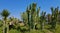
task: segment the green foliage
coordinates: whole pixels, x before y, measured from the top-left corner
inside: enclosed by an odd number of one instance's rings
[[[30,32],[28,31],[24,32],[26,33],[44,33],[40,30],[35,30],[33,29],[32,31],[32,28]]]
[[[0,29],[0,33],[4,32],[2,31],[3,27],[1,25]]]
[[[56,31],[56,33],[60,33],[60,25],[57,24],[56,29],[55,33]]]
[[[29,29],[28,27],[24,26],[22,27],[20,27],[20,29],[21,31],[25,31]]]
[[[37,24],[36,28],[39,29],[41,28],[40,24]]]
[[[7,11],[9,10],[4,9],[1,14],[3,17],[7,17],[11,14]]]
[[[27,12],[23,12],[21,15],[21,17],[24,23],[27,24],[28,23],[28,19]]]
[[[3,25],[1,19],[0,22],[0,33],[4,32],[2,31],[3,27],[2,28]]]
[[[7,18],[10,14],[8,10],[4,9],[1,13],[1,16],[3,16],[3,21],[4,19],[3,24],[3,29],[4,27],[3,32],[4,33],[5,33],[6,29],[5,31],[5,27],[7,27],[7,33],[8,31],[8,27]]]
[[[26,12],[24,12],[21,15],[23,23],[22,22],[20,22],[20,20],[17,19],[17,18],[15,18],[14,17],[9,19],[7,18],[10,14],[9,11],[5,9],[2,11],[1,16],[5,17],[3,19],[2,21],[0,20],[0,33],[3,33],[3,32],[5,33],[4,31],[5,31],[5,28],[8,28],[6,30],[8,33],[60,33],[60,23],[57,22],[60,22],[60,21],[58,21],[60,16],[59,12],[60,10],[59,10],[59,7],[53,8],[53,7],[51,7],[51,12],[52,14],[48,14],[46,15],[46,12],[44,12],[42,11],[42,13],[40,14],[40,7],[37,8],[37,4],[35,3],[30,4],[30,6],[27,7]],[[13,27],[12,28],[11,30],[9,30],[9,23],[6,22],[12,22]],[[46,23],[46,22],[48,22]],[[39,14],[40,14],[40,15]],[[2,22],[3,21],[3,22]],[[20,22],[20,23],[19,23]],[[4,29],[3,29],[4,28]]]
[[[8,32],[11,33],[20,33],[22,32],[15,30],[17,29],[12,29]]]
[[[0,27],[4,25],[3,24],[1,20],[0,21]]]

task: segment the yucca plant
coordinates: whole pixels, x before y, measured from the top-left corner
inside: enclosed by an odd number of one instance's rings
[[[5,33],[5,28],[6,26],[4,25],[7,25],[7,33],[8,33],[8,25],[6,24],[8,24],[6,20],[7,20],[7,18],[10,14],[8,10],[4,9],[1,14],[1,15],[3,18],[4,19],[3,24],[3,33]]]

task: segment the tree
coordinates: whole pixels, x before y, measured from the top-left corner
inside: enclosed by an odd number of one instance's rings
[[[46,16],[45,18],[46,12],[43,12],[43,10],[40,17],[41,29],[44,30],[44,24],[46,21]]]
[[[36,14],[35,19],[35,29],[40,29],[39,25],[38,27],[36,26],[40,24],[40,15],[39,17],[40,11],[40,7],[36,9],[38,10],[36,12],[35,16]]]
[[[28,22],[27,12],[23,12],[21,15],[22,20],[24,23],[25,24],[29,23]]]
[[[26,10],[28,19],[29,31],[31,27],[30,18],[30,11],[27,6],[27,10]]]
[[[7,20],[7,18],[10,14],[8,10],[4,9],[1,14],[1,16],[5,17],[2,19],[4,19],[3,24],[3,33],[5,33],[5,28],[7,25],[7,33],[8,33],[8,24],[6,20]],[[6,26],[5,27],[5,25],[6,25]]]
[[[31,29],[35,29],[35,24],[39,22],[39,16],[40,6],[36,11],[36,3],[32,3],[32,5],[31,3],[29,7],[27,7],[26,12],[23,12],[22,16],[23,22],[25,22],[25,20]]]
[[[36,3],[32,3],[31,8],[32,6],[31,11],[31,28],[34,29],[34,24],[35,20],[34,20],[36,16]]]
[[[50,28],[55,29],[56,25],[56,22],[58,22],[57,18],[58,16],[58,11],[59,11],[58,7],[56,8],[51,7],[52,14],[51,18],[52,16],[51,20],[53,21],[51,23],[52,27]]]
[[[51,14],[47,14],[47,21],[49,25],[51,22]]]
[[[58,17],[58,25],[60,22],[60,12],[59,10]]]
[[[40,10],[40,6],[37,10],[37,18],[36,16],[37,20],[38,21],[35,21],[39,23],[40,17],[39,19],[40,15],[39,17]]]

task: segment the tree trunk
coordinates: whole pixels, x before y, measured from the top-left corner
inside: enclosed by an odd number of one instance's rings
[[[7,33],[9,32],[9,27],[8,22],[6,26],[7,26]]]
[[[3,33],[5,33],[5,21],[3,21]]]
[[[42,24],[42,30],[44,30],[44,21]]]
[[[41,27],[42,30],[44,30],[44,22],[42,22]]]

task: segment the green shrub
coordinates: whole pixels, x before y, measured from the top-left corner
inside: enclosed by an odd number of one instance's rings
[[[60,25],[56,25],[56,33],[60,33]]]
[[[40,29],[41,25],[40,27],[40,24],[37,24],[36,28],[39,29]]]
[[[40,30],[36,30],[34,29],[29,32],[31,33],[44,33]]]
[[[51,28],[51,25],[46,25],[44,26],[47,30],[47,28]]]
[[[11,33],[22,33],[20,31],[13,29],[12,29],[8,32]]]
[[[1,25],[0,29],[0,33],[3,33],[3,27]]]
[[[0,29],[0,33],[2,33],[3,32],[1,28]]]
[[[23,31],[27,31],[28,29],[28,27],[24,26],[19,28],[21,29],[19,30]]]
[[[30,32],[28,31],[24,32],[26,33],[44,33],[40,30],[31,29],[31,31]]]
[[[3,24],[0,20],[0,27],[4,25]]]

